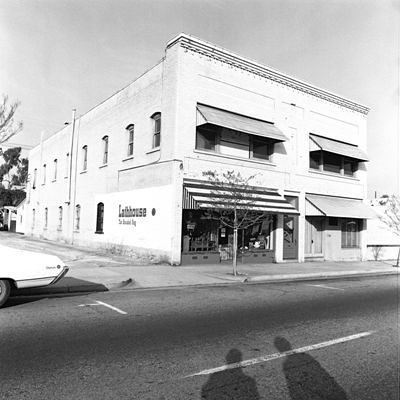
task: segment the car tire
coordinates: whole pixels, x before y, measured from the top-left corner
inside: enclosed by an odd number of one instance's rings
[[[3,305],[7,300],[10,294],[10,285],[9,281],[2,279],[0,279],[0,307],[4,306]]]

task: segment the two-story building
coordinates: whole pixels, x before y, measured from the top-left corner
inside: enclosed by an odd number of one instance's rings
[[[245,249],[243,261],[262,262],[282,262],[286,260],[357,260],[366,258],[366,220],[371,214],[363,202],[366,196],[366,128],[368,108],[355,102],[301,81],[209,43],[181,33],[168,43],[162,60],[132,83],[77,119],[74,113],[72,122],[30,151],[29,162],[30,185],[27,201],[26,233],[53,240],[136,253],[153,261],[165,261],[172,264],[212,262],[229,259],[232,255],[232,230],[211,217],[208,211],[226,207],[223,201],[214,197],[212,188],[202,174],[208,171],[226,172],[232,170],[246,177],[255,175],[250,191],[257,199],[255,209],[264,213],[261,220],[239,233],[240,248]]]

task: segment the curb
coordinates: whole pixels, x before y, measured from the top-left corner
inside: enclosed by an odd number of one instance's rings
[[[284,278],[280,276],[277,278],[269,276],[257,277],[253,277],[257,279],[244,278],[243,280],[228,281],[211,283],[204,284],[200,284],[161,286],[144,287],[138,286],[130,288],[126,288],[126,290],[140,290],[144,291],[151,290],[158,290],[177,289],[187,287],[187,288],[206,287],[222,287],[245,284],[249,285],[253,284],[270,283],[270,284],[286,282],[302,282],[324,280],[335,280],[340,279],[374,276],[378,277],[392,275],[398,275],[400,272],[382,271],[378,273],[374,272],[363,273],[359,273],[348,275],[330,275],[306,276],[305,274],[299,275],[294,279],[293,274],[288,278]],[[264,278],[266,279],[259,279]]]
[[[137,285],[136,284],[136,281],[131,278],[127,278],[129,279],[116,283],[102,284],[108,289],[106,290],[110,291],[118,289],[124,289],[122,288],[128,289],[128,287]]]
[[[294,282],[324,280],[334,280],[344,278],[351,278],[377,276],[400,275],[399,271],[366,271],[361,273],[357,271],[350,271],[345,274],[341,273],[309,274],[296,274],[268,275],[249,277],[245,277],[239,280],[228,280],[219,282],[203,284],[178,285],[162,286],[150,286],[146,287],[140,286],[131,278],[117,283],[81,285],[71,286],[53,286],[25,289],[13,290],[11,295],[14,297],[21,296],[40,296],[68,294],[74,294],[96,292],[104,292],[122,290],[130,291],[137,290],[156,290],[169,289],[205,287],[219,287],[246,284],[269,283]]]
[[[262,276],[249,277],[243,281],[247,283],[258,282],[277,282],[300,281],[327,280],[345,278],[376,276],[399,275],[399,271],[367,271],[363,272],[355,271],[349,271],[345,274],[341,273],[328,273],[322,274],[318,273],[304,274],[286,274],[270,276],[266,275]]]

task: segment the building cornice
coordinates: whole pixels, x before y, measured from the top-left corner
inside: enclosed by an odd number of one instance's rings
[[[360,113],[366,115],[368,114],[370,108],[330,92],[284,74],[247,58],[240,56],[225,49],[216,46],[210,43],[185,34],[180,34],[167,43],[167,49],[175,45],[178,45],[187,50],[240,69],[299,91]]]

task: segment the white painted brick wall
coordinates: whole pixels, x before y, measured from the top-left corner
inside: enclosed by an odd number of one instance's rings
[[[366,195],[366,171],[360,171],[356,179],[309,172],[309,132],[356,144],[366,150],[366,117],[360,113],[242,70],[236,67],[184,49],[177,44],[168,48],[162,61],[135,81],[76,120],[71,193],[69,205],[69,178],[65,178],[65,155],[70,151],[72,125],[68,126],[52,136],[30,152],[29,174],[32,178],[34,168],[39,169],[36,189],[29,188],[26,209],[26,233],[53,239],[103,247],[105,243],[122,243],[145,253],[168,258],[171,263],[178,263],[180,255],[182,182],[184,177],[201,178],[201,172],[210,169],[220,170],[235,169],[245,175],[257,175],[256,183],[263,186],[277,188],[300,196],[300,227],[304,231],[304,197],[306,192],[347,197],[362,198]],[[277,146],[271,163],[209,154],[195,150],[196,103],[202,103],[275,123],[290,140]],[[148,194],[147,201],[159,196],[163,198],[166,218],[161,221],[159,228],[151,228],[139,238],[121,236],[120,228],[107,220],[107,233],[101,237],[95,234],[96,216],[96,204],[100,201],[115,203],[119,191],[129,192],[133,200],[139,191],[145,203],[145,187]],[[152,124],[151,115],[156,112],[162,113],[161,147],[155,152],[152,148]],[[125,129],[128,124],[135,124],[134,156],[127,159],[128,134]],[[81,207],[80,232],[73,232],[74,209],[78,203]],[[108,165],[102,166],[103,153],[102,139],[106,134],[109,138]],[[87,172],[82,171],[82,148],[88,146]],[[64,209],[63,230],[57,230],[59,205]],[[52,183],[53,161],[58,158],[58,178]],[[153,230],[164,232],[163,240],[155,245]],[[42,186],[41,170],[45,162],[47,166],[47,182]],[[43,230],[45,206],[49,209],[48,228]],[[36,209],[36,223],[32,231],[32,209]],[[300,260],[304,255],[304,241],[300,238]],[[168,196],[164,196],[163,187],[170,187]]]

